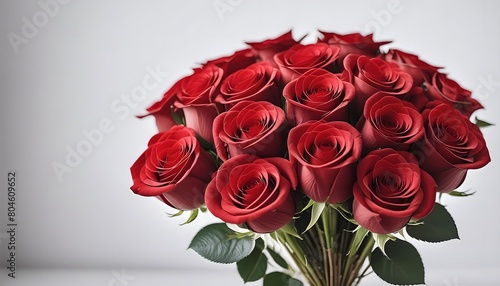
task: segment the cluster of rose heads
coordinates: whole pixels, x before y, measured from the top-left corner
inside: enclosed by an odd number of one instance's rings
[[[244,226],[258,233],[270,233],[289,223],[297,211],[296,202],[305,196],[315,201],[332,204],[347,203],[357,223],[375,233],[386,234],[398,231],[411,220],[426,217],[433,208],[437,192],[451,192],[462,184],[469,169],[481,168],[491,160],[481,130],[468,119],[474,111],[483,107],[468,91],[441,72],[441,68],[428,64],[415,55],[393,49],[381,53],[379,47],[390,42],[374,42],[372,35],[323,33],[323,37],[312,44],[300,44],[289,32],[277,38],[248,44],[249,48],[205,63],[177,82],[147,112],[155,118],[159,132],[149,142],[147,149],[132,166],[133,192],[145,196],[156,196],[168,205],[179,210],[193,210],[205,204],[209,211],[225,222]]]

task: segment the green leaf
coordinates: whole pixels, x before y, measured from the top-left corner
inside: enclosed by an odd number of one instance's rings
[[[434,207],[431,213],[425,217],[421,220],[422,224],[414,225],[408,225],[406,228],[408,234],[412,237],[416,239],[428,242],[441,242],[453,239],[459,239],[458,231],[454,221],[452,217],[449,213],[444,206],[440,205],[439,203],[435,203]]]
[[[258,239],[256,242],[256,246],[253,250],[248,256],[237,262],[237,268],[240,275],[244,282],[251,282],[256,281],[264,277],[267,269],[267,258],[263,251],[264,247],[264,243],[262,239]]]
[[[303,284],[301,281],[294,278],[284,273],[278,272],[273,272],[268,274],[264,277],[263,286],[303,286]]]
[[[255,246],[255,241],[250,237],[235,238],[235,232],[228,228],[225,223],[215,223],[202,228],[194,237],[189,247],[208,260],[218,263],[233,263],[239,261],[249,255]]]
[[[388,241],[386,244],[385,249],[387,256],[383,254],[381,250],[377,248],[372,252],[371,259],[371,266],[374,272],[383,280],[391,284],[404,285],[408,285],[425,284],[425,280],[424,267],[419,254],[413,245],[403,240],[398,240],[394,241]]]
[[[184,126],[186,125],[183,117],[182,119],[174,110],[174,106],[171,106],[171,114],[172,118],[177,125],[184,125]]]
[[[203,138],[200,134],[196,133],[196,137],[202,148],[206,150],[210,150],[214,151],[215,149],[215,147],[209,142]]]
[[[193,221],[197,218],[199,211],[198,209],[193,209],[195,210],[192,210],[190,215],[188,219],[183,223],[180,225],[184,225],[189,223]]]
[[[282,258],[280,254],[279,254],[275,251],[273,249],[267,248],[267,250],[270,255],[277,264],[281,267],[285,269],[289,268],[288,267],[288,265],[286,261]]]
[[[322,212],[326,205],[326,203],[324,202],[320,203],[318,202],[314,202],[312,206],[311,218],[309,224],[306,228],[302,233],[304,233],[314,226],[314,225],[318,220],[320,217]]]
[[[475,191],[472,192],[469,190],[461,192],[457,191],[453,191],[445,194],[447,194],[453,196],[462,197],[466,197],[471,196],[475,194]]]
[[[483,120],[478,119],[477,115],[475,118],[476,123],[475,121],[475,123],[477,126],[481,128],[490,126],[494,125],[494,124],[487,122]]]

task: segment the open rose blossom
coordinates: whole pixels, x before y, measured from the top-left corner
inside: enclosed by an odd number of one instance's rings
[[[223,113],[216,117],[213,123],[213,134],[217,155],[223,160],[242,154],[253,154],[262,157],[274,157],[281,156],[283,152],[285,133],[284,123],[285,121],[285,115],[282,109],[268,102],[262,101],[258,102],[246,101],[242,101],[237,104],[228,111]]]
[[[281,90],[279,87],[280,74],[278,69],[273,67],[269,62],[259,62],[246,68],[238,70],[238,71],[230,75],[221,83],[220,94],[216,97],[215,101],[224,105],[228,109],[237,103],[243,100],[262,101],[268,101],[278,106],[281,105]]]
[[[274,57],[275,62],[277,63],[283,78],[283,82],[287,83],[296,78],[307,71],[312,68],[322,68],[333,72],[335,62],[338,58],[340,49],[337,47],[331,47],[323,43],[314,44],[304,45],[298,44],[283,52],[276,54]]]
[[[362,113],[364,104],[369,97],[379,91],[396,96],[402,96],[411,90],[413,83],[413,79],[411,75],[400,69],[398,65],[394,63],[390,63],[378,58],[371,58],[354,54],[349,54],[344,60],[345,69],[344,74],[356,88],[357,94],[357,108],[359,113]]]
[[[369,98],[366,103],[364,109],[364,113],[357,125],[358,128],[361,132],[365,149],[372,150],[382,148],[392,148],[398,150],[408,150],[411,144],[415,142],[423,136],[424,132],[422,116],[411,103],[397,98],[393,96],[389,96],[382,93],[378,93]]]
[[[353,217],[363,227],[375,233],[382,234],[387,234],[399,231],[413,218],[420,219],[429,214],[433,208],[436,196],[436,184],[432,177],[420,168],[416,159],[412,154],[404,151],[397,151],[386,148],[372,151],[360,161],[357,170],[357,181],[354,186],[353,191],[354,198],[353,205]]]
[[[234,157],[223,163],[207,187],[205,197],[206,205],[210,212],[226,223],[238,224],[244,224],[250,229],[258,233],[268,233],[277,230],[290,222],[295,212],[295,204],[292,194],[297,185],[296,175],[290,162],[282,158],[267,158],[263,159],[248,154]]]
[[[211,126],[214,119],[218,113],[217,107],[213,102],[219,91],[219,87],[224,73],[222,69],[214,65],[208,65],[201,68],[195,69],[192,75],[183,78],[177,95],[178,99],[174,104],[177,108],[181,108],[184,114],[187,126],[193,129],[209,142],[213,142]]]
[[[468,117],[475,111],[484,108],[478,101],[471,97],[471,92],[465,89],[452,79],[448,78],[446,74],[436,72],[432,77],[430,81],[426,83],[427,93],[428,97],[432,100],[437,100],[448,104],[452,106],[460,111]]]
[[[291,47],[299,43],[302,39],[296,41],[292,36],[292,31],[288,31],[288,32],[278,37],[273,39],[269,39],[261,42],[247,42],[246,44],[252,47],[254,54],[263,61],[267,61],[271,62],[275,66],[277,66],[273,59],[275,54],[289,49]]]
[[[296,79],[288,83],[283,90],[283,95],[286,100],[287,118],[291,121],[294,126],[310,120],[322,120],[329,121],[340,120],[347,121],[348,117],[348,105],[355,97],[355,89],[353,85],[340,79],[334,74],[323,69],[311,69]]]
[[[155,196],[170,206],[180,210],[188,210],[195,209],[204,204],[204,195],[206,187],[211,178],[211,174],[216,170],[216,168],[213,158],[204,150],[200,146],[195,136],[195,132],[191,129],[183,126],[176,125],[168,131],[159,133],[152,137],[149,142],[147,150],[138,158],[131,168],[131,172],[133,180],[133,185],[131,188],[134,193],[145,196]]]
[[[364,36],[358,33],[342,34],[336,34],[338,33],[319,31],[323,36],[318,42],[326,43],[331,46],[335,46],[340,48],[339,60],[343,60],[348,54],[357,54],[366,55],[372,57],[376,56],[379,52],[380,45],[381,46],[392,42],[391,41],[375,42],[373,39],[373,34],[371,34]]]
[[[356,163],[361,154],[362,148],[362,141],[360,133],[348,123],[339,121],[332,122],[314,121],[309,121],[295,127],[290,131],[288,141],[288,148],[290,155],[290,160],[296,169],[300,186],[303,191],[308,197],[317,202],[326,202],[334,204],[345,201],[352,196],[352,186],[355,180]]]
[[[451,106],[447,104],[431,102],[430,107],[423,112],[424,123],[426,130],[424,140],[416,143],[412,152],[418,157],[421,162],[421,167],[433,176],[438,185],[438,191],[443,192],[451,192],[461,185],[466,176],[467,170],[481,168],[491,161],[489,153],[484,139],[478,127],[470,122],[469,119]]]

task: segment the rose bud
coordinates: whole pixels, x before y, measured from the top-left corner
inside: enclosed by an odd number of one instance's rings
[[[354,199],[353,204],[353,217],[359,225],[375,233],[382,234],[387,234],[396,232],[403,228],[412,218],[421,219],[431,212],[435,203],[436,191],[436,184],[432,177],[420,168],[416,159],[412,154],[404,151],[397,151],[386,148],[372,151],[360,161],[357,170],[357,181],[354,185],[353,190]]]
[[[211,175],[216,169],[213,158],[204,150],[200,146],[196,138],[196,134],[192,129],[178,125],[173,127],[168,131],[162,132],[157,134],[150,139],[147,150],[138,158],[131,168],[131,172],[133,180],[133,185],[131,188],[134,193],[145,196],[155,196],[171,207],[181,210],[190,210],[195,209],[204,204],[204,194],[206,186],[211,179]]]
[[[491,161],[488,149],[485,141],[481,132],[477,126],[469,121],[469,119],[451,106],[447,104],[431,102],[428,109],[424,110],[423,115],[425,131],[424,140],[415,143],[412,153],[420,159],[422,168],[432,175],[437,183],[439,192],[451,192],[460,186],[466,177],[467,170],[481,168]]]
[[[207,207],[211,213],[225,222],[239,225],[243,224],[248,228],[257,233],[269,233],[277,230],[290,222],[295,212],[295,203],[291,191],[296,188],[297,179],[290,162],[282,158],[268,158],[262,159],[252,155],[245,154],[230,159],[222,164],[207,187],[205,198]]]
[[[326,44],[322,43],[305,45],[298,44],[292,47],[288,50],[277,54],[274,57],[275,62],[278,64],[283,80],[285,84],[296,78],[310,69],[315,68],[322,68],[331,71],[333,71],[335,61],[338,59],[340,49],[337,47],[330,47]]]
[[[288,145],[290,160],[297,171],[300,186],[303,191],[308,197],[317,202],[327,202],[333,204],[343,202],[352,196],[352,186],[355,180],[356,167],[356,163],[361,154],[362,148],[362,141],[360,133],[352,126],[346,122],[336,121],[332,122],[314,121],[309,121],[291,129],[288,139]]]
[[[241,154],[253,154],[262,157],[277,157],[283,154],[285,131],[284,127],[285,117],[284,111],[280,108],[268,102],[262,101],[258,102],[242,101],[233,106],[229,111],[222,113],[215,118],[213,125],[213,136],[217,155],[224,161]]]
[[[281,103],[281,92],[279,85],[280,75],[278,69],[273,67],[269,62],[260,62],[240,70],[230,75],[221,83],[220,94],[216,97],[215,101],[224,105],[228,109],[237,103],[243,100],[258,101],[268,101],[280,107]]]
[[[356,126],[361,133],[365,150],[372,150],[382,148],[394,148],[392,149],[407,151],[411,144],[415,142],[423,136],[424,132],[422,116],[411,103],[399,99],[393,96],[386,95],[382,93],[377,93],[368,99],[365,105],[363,115]]]
[[[355,89],[353,85],[347,82],[342,81],[334,74],[323,69],[311,69],[286,85],[283,91],[283,95],[286,99],[287,117],[294,126],[310,120],[341,121],[348,121],[348,103],[354,99],[355,95]]]

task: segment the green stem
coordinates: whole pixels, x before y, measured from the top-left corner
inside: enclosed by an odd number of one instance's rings
[[[312,279],[312,281],[314,284],[319,286],[322,285],[321,280],[317,275],[317,274],[308,262],[304,253],[295,240],[296,239],[286,233],[284,234],[286,243],[288,244],[291,249],[293,253],[299,260],[300,264],[304,267],[306,271]]]

